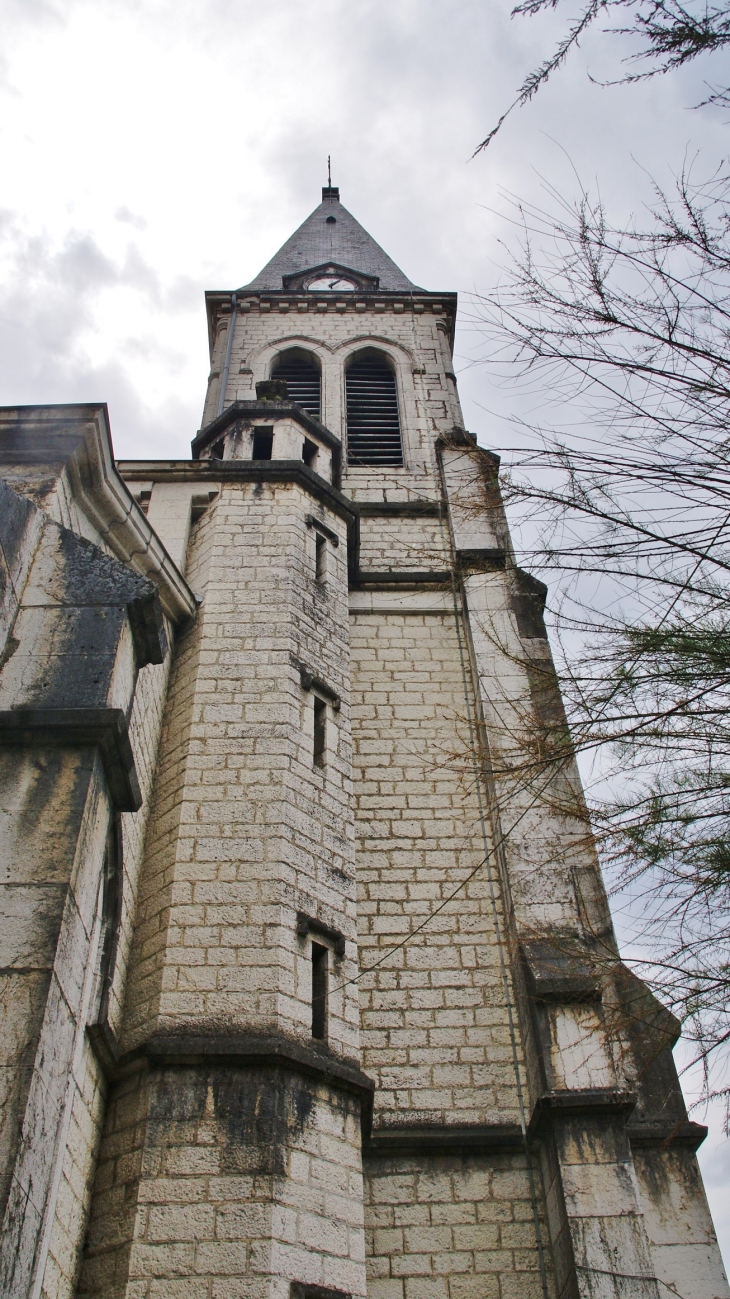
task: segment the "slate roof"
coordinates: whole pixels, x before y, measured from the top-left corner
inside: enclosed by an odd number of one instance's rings
[[[252,291],[283,291],[283,277],[331,262],[379,279],[379,289],[385,291],[409,291],[417,288],[342,204],[337,197],[326,196],[321,203],[303,223],[250,284],[242,287]],[[327,218],[333,216],[336,220],[327,224]]]

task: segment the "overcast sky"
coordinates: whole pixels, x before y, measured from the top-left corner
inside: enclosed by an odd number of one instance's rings
[[[531,105],[512,114],[488,152],[469,162],[473,150],[511,100],[523,77],[551,51],[565,22],[563,15],[510,20],[510,0],[121,0],[0,0],[3,45],[0,57],[0,280],[0,404],[107,401],[118,457],[186,457],[199,423],[209,368],[203,290],[232,289],[249,281],[320,200],[328,153],[343,202],[415,282],[432,290],[481,291],[495,284],[503,256],[505,192],[542,202],[547,182],[569,198],[582,183],[600,189],[611,213],[621,219],[650,198],[650,175],[664,183],[697,153],[701,170],[712,171],[729,152],[727,114],[691,108],[724,73],[718,59],[639,86],[606,89],[591,83],[620,75],[620,58],[631,48],[596,32]],[[457,366],[467,426],[498,451],[504,429],[487,413],[505,401],[473,359],[479,342],[465,324],[457,335]],[[700,1154],[727,1260],[730,1256],[730,1153],[716,1121]]]

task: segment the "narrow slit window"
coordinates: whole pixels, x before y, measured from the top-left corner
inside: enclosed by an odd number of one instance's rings
[[[254,460],[271,460],[273,447],[273,427],[262,427],[254,431],[252,458]]]
[[[324,582],[326,578],[327,559],[326,542],[325,537],[315,532],[315,577],[318,582]]]
[[[289,350],[278,357],[271,372],[271,378],[286,381],[289,399],[318,420],[320,417],[320,393],[321,381],[319,368],[307,355],[295,350]]]
[[[305,439],[303,444],[302,459],[307,466],[311,468],[315,468],[319,447],[309,439]]]
[[[347,443],[349,465],[401,466],[403,462],[401,434],[395,376],[384,355],[369,352],[355,357],[346,371]]]
[[[327,1038],[328,987],[328,949],[322,945],[312,942],[312,1038],[323,1040]]]
[[[315,766],[324,767],[326,751],[326,714],[327,706],[325,701],[314,696],[314,703],[313,762]]]
[[[223,460],[224,456],[224,450],[225,444],[223,439],[219,439],[213,446],[211,452],[211,458]]]

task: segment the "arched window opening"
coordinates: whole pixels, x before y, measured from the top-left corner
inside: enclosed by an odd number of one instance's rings
[[[305,353],[297,349],[292,349],[281,354],[276,358],[271,374],[271,379],[286,380],[290,399],[315,418],[320,419],[321,399],[320,393],[321,385],[320,370],[314,361]]]
[[[352,465],[399,466],[403,463],[401,435],[395,375],[382,353],[368,352],[356,356],[346,369],[346,391],[348,463]]]

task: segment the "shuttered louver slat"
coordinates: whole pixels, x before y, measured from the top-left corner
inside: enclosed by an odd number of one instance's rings
[[[347,431],[348,463],[352,465],[399,466],[403,463],[401,437],[395,376],[385,360],[377,355],[365,355],[353,361],[346,372]]]
[[[320,373],[317,367],[302,356],[286,353],[277,361],[270,378],[286,381],[290,399],[315,418],[320,419]]]

